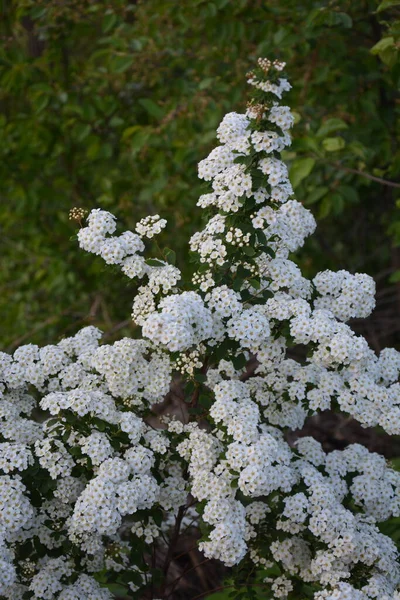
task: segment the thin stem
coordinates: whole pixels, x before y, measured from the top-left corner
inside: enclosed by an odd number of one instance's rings
[[[194,391],[192,397],[190,404],[191,407],[196,407],[200,394],[200,384],[199,384]],[[210,357],[206,356],[202,367],[200,372],[204,375],[207,371],[209,358]]]
[[[162,588],[162,596],[164,596],[167,585],[167,577],[169,568],[171,563],[173,559],[173,555],[175,547],[179,537],[180,529],[184,515],[186,511],[186,506],[182,506],[178,509],[178,513],[176,518],[174,531],[168,549],[163,567],[164,581]]]
[[[396,188],[400,188],[400,184],[380,177],[374,176],[368,173],[355,169],[341,165],[336,162],[334,166],[344,171],[362,176],[363,177],[377,182],[390,187]]]
[[[166,600],[171,597],[179,581],[187,574],[197,569],[197,568],[210,560],[210,558],[207,558],[202,561],[196,565],[190,568],[183,571],[184,572],[166,587],[168,587],[172,586],[171,590],[166,597]]]

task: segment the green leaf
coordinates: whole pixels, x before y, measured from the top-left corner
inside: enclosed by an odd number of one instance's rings
[[[38,6],[33,8],[32,9],[30,12],[30,17],[33,19],[39,19],[45,15],[48,9],[46,8],[48,7],[42,7]]]
[[[199,89],[202,90],[206,89],[211,86],[212,82],[213,84],[214,78],[212,77],[208,77],[204,79],[199,83]]]
[[[115,597],[124,596],[128,593],[129,589],[128,587],[119,584],[111,583],[107,583],[105,587],[111,592],[113,593]]]
[[[208,410],[211,407],[213,403],[213,399],[208,395],[204,394],[200,394],[199,399],[199,404],[203,407]]]
[[[370,52],[375,55],[380,54],[384,51],[394,46],[394,38],[392,37],[384,37],[378,42],[370,49]]]
[[[147,265],[154,267],[165,267],[165,263],[157,259],[151,258],[145,261]]]
[[[400,280],[400,270],[398,270],[393,273],[392,274],[389,278],[389,282],[392,283],[398,283]]]
[[[138,100],[138,103],[143,106],[148,113],[150,115],[158,119],[159,119],[163,118],[164,114],[164,110],[157,104],[152,100],[148,98],[142,98]]]
[[[160,509],[154,509],[153,511],[152,509],[151,515],[154,520],[156,524],[156,525],[160,527],[163,519],[163,511]]]
[[[367,149],[361,142],[355,140],[355,141],[350,142],[347,147],[347,150],[358,157],[363,159],[366,157]]]
[[[107,33],[113,28],[117,21],[117,15],[114,13],[109,13],[104,16],[102,24],[102,29],[103,33]]]
[[[322,219],[326,217],[330,214],[332,207],[331,199],[330,196],[325,196],[322,201],[320,207],[319,213],[318,215],[320,219]]]
[[[169,264],[175,265],[176,261],[176,252],[169,248],[165,248],[163,251],[163,255],[164,255],[166,259]]]
[[[255,249],[251,246],[244,246],[242,249],[245,254],[250,257],[254,256],[255,254]]]
[[[72,131],[72,135],[75,140],[79,142],[85,140],[83,139],[87,138],[91,131],[91,126],[88,124],[84,124],[78,123],[73,127]]]
[[[246,366],[247,362],[247,360],[244,354],[240,353],[238,356],[234,357],[231,359],[235,369],[238,370],[240,370]]]
[[[104,432],[107,426],[107,423],[101,419],[94,417],[93,419],[93,423],[97,428],[100,432]]]
[[[255,289],[260,289],[261,285],[259,280],[253,278],[249,280],[250,285]]]
[[[316,160],[310,157],[308,158],[303,158],[295,160],[291,166],[289,174],[290,180],[294,189],[296,189],[301,182],[310,174],[315,164]]]
[[[329,27],[342,26],[346,28],[351,28],[353,23],[352,18],[346,13],[342,12],[338,12],[327,7],[322,7],[312,11],[311,16],[309,19],[309,22],[313,22],[317,25],[324,25]]]
[[[195,374],[194,378],[197,382],[204,383],[207,381],[207,376],[203,373],[199,373]]]
[[[242,288],[244,281],[242,278],[238,277],[236,277],[233,282],[232,287],[234,291],[240,291],[241,287]]]
[[[130,55],[114,55],[110,61],[109,67],[112,73],[122,73],[126,71],[132,65],[134,58]]]
[[[133,155],[137,154],[143,147],[147,142],[150,136],[150,131],[143,128],[139,128],[139,130],[132,136],[130,146],[132,154]]]
[[[251,156],[238,156],[234,158],[234,163],[239,164],[245,164],[243,165],[249,166],[251,163],[253,159],[253,157]]]
[[[351,28],[353,24],[353,21],[349,14],[343,12],[339,12],[338,14],[337,12],[337,24],[341,24],[345,28]]]
[[[342,137],[336,136],[338,137],[329,137],[324,139],[322,143],[322,144],[324,148],[327,152],[334,152],[343,149],[345,146],[345,141]]]
[[[349,203],[356,204],[359,202],[359,195],[356,187],[354,186],[346,185],[342,185],[337,188],[337,190]]]
[[[312,192],[306,197],[305,204],[307,205],[311,205],[317,202],[324,196],[325,196],[329,189],[327,186],[323,186],[313,189]]]
[[[342,119],[334,117],[336,118],[329,118],[321,125],[316,134],[317,137],[324,137],[331,133],[335,131],[347,129],[348,126]]]
[[[82,454],[81,447],[79,446],[74,446],[69,449],[69,453],[73,456],[81,456]]]
[[[376,12],[380,12],[400,5],[400,0],[383,0],[383,2],[381,2],[377,8]]]
[[[133,134],[142,129],[139,125],[133,125],[135,126],[131,126],[125,129],[122,134],[122,140],[124,140],[124,141],[131,138]]]
[[[45,109],[49,102],[49,96],[44,94],[40,94],[33,98],[32,99],[32,104],[36,113],[39,113]]]

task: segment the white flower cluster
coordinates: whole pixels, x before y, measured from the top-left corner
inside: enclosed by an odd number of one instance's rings
[[[142,326],[143,335],[155,343],[160,343],[167,347],[171,352],[182,351],[194,346],[211,337],[213,333],[213,321],[211,313],[206,307],[200,295],[193,292],[182,292],[184,293],[167,297],[160,302],[161,313],[155,312],[150,315]]]
[[[336,406],[366,426],[379,425],[392,434],[400,434],[400,352],[387,348],[377,357],[362,337],[356,336],[346,321],[367,316],[374,307],[374,281],[367,275],[325,271],[308,281],[289,257],[316,228],[313,215],[294,199],[286,165],[279,159],[279,152],[291,143],[288,131],[294,121],[289,108],[276,102],[290,86],[282,74],[283,64],[262,59],[248,79],[258,94],[244,114],[228,113],[217,130],[220,145],[199,166],[199,177],[211,182],[211,192],[201,196],[198,204],[212,213],[203,230],[191,237],[191,250],[198,255],[190,289],[178,288],[181,271],[164,261],[143,258],[144,241],[161,232],[166,222],[157,215],[140,220],[135,231],[117,235],[115,217],[104,210],[93,210],[78,235],[80,247],[98,255],[130,277],[147,278],[134,299],[132,314],[143,336],[100,345],[101,332],[92,326],[43,349],[29,343],[10,355],[0,352],[0,595],[8,600],[105,600],[114,597],[108,583],[123,583],[137,597],[150,594],[151,578],[148,557],[166,556],[163,568],[167,574],[179,534],[201,521],[204,534],[199,546],[205,555],[232,567],[247,557],[264,572],[269,597],[286,600],[304,581],[315,600],[400,600],[400,572],[396,545],[379,530],[378,523],[400,514],[400,474],[387,466],[385,459],[356,444],[327,455],[313,438],[301,438],[293,448],[285,441],[285,431],[300,429],[308,415]],[[170,394],[182,404],[171,418],[151,408]],[[295,344],[307,346],[306,360],[289,359],[288,349]],[[151,591],[164,599],[173,597],[167,585]]]
[[[93,535],[114,535],[121,525],[123,516],[134,514],[137,510],[151,508],[156,502],[158,495],[158,486],[154,478],[150,473],[151,461],[145,461],[140,464],[137,459],[147,450],[139,446],[134,446],[125,453],[124,459],[119,458],[111,459],[104,457],[97,476],[88,484],[76,503],[69,527],[69,532],[72,539],[87,537]]]
[[[321,272],[313,279],[313,283],[319,296],[314,303],[315,308],[330,310],[340,321],[347,321],[352,318],[364,318],[370,315],[375,306],[375,283],[373,279],[365,274],[356,274],[354,275],[342,270],[337,272],[327,271]]]

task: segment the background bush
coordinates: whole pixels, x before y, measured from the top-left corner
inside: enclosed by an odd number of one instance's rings
[[[399,185],[383,184],[381,180],[399,181],[400,160],[396,119],[399,108],[397,90],[400,74],[398,50],[400,6],[397,0],[321,2],[227,0],[174,2],[166,0],[139,1],[43,0],[2,1],[0,68],[0,167],[1,235],[0,312],[3,316],[2,349],[12,350],[23,340],[44,343],[76,330],[84,323],[93,323],[112,333],[130,325],[123,321],[134,293],[111,276],[107,290],[100,283],[101,264],[84,259],[70,239],[76,228],[67,218],[72,206],[111,208],[128,228],[144,214],[160,212],[171,222],[162,242],[183,250],[188,234],[196,229],[200,213],[194,206],[203,186],[197,178],[196,165],[213,146],[216,126],[227,110],[242,110],[246,98],[244,73],[257,57],[266,55],[287,61],[294,88],[288,98],[297,111],[293,145],[284,158],[291,163],[291,177],[298,199],[313,210],[319,222],[316,238],[305,247],[301,266],[309,274],[331,267],[378,274],[378,308],[366,334],[376,349],[391,341],[400,328],[396,315],[399,306],[400,240]]]

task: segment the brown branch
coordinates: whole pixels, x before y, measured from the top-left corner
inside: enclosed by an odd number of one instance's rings
[[[132,319],[127,319],[123,321],[110,328],[103,336],[103,340],[108,338],[114,333],[125,327],[126,327],[131,324],[133,325],[133,323]]]
[[[212,559],[208,558],[207,558],[202,561],[198,563],[194,566],[189,568],[182,572],[182,574],[173,581],[166,587],[168,587],[172,586],[172,587],[171,591],[167,594],[166,599],[167,600],[171,597],[179,581],[187,574],[195,570],[199,567],[205,563],[209,562]]]
[[[190,404],[190,407],[196,407],[200,394],[200,388],[201,384],[199,382],[199,384],[194,391],[192,397]],[[204,375],[207,371],[209,358],[206,356],[202,367],[200,373]]]
[[[174,531],[171,539],[165,559],[163,567],[164,581],[162,588],[161,596],[164,596],[167,585],[167,577],[169,568],[171,563],[173,559],[174,550],[179,537],[181,524],[186,511],[186,506],[182,506],[178,509],[178,513],[176,518]]]
[[[363,177],[377,182],[390,187],[396,188],[400,188],[400,183],[394,182],[378,177],[372,175],[359,170],[344,166],[336,162],[333,166],[334,166],[344,171],[362,176]]]
[[[245,382],[246,381],[254,376],[255,376],[255,372],[260,364],[256,360],[252,366],[251,364],[247,366],[247,371],[239,377],[241,382]]]

